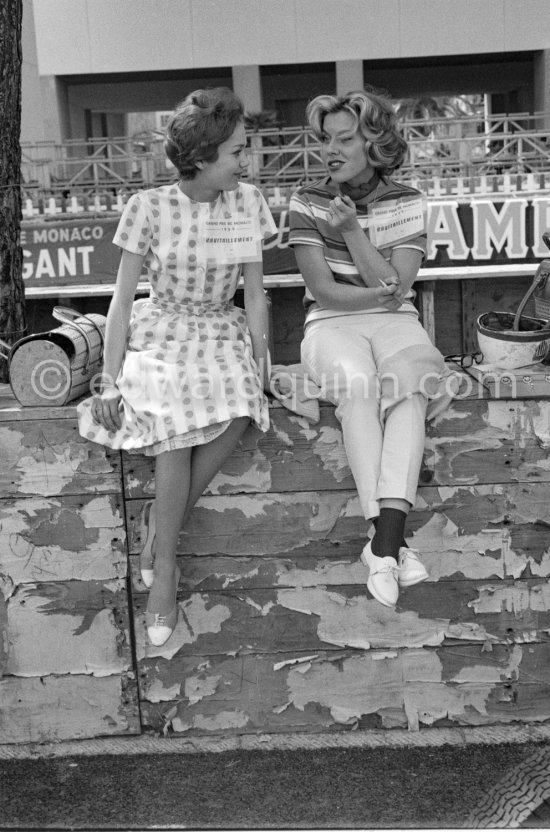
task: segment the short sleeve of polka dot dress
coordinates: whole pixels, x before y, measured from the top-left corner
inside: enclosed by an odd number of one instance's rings
[[[249,417],[260,430],[266,431],[269,425],[268,408],[252,353],[252,346],[244,312],[232,304],[242,268],[240,263],[223,262],[232,258],[219,253],[214,259],[204,242],[205,220],[249,219],[257,242],[274,234],[277,229],[265,200],[257,187],[242,182],[235,191],[223,191],[215,202],[205,203],[192,201],[174,184],[136,193],[128,200],[113,241],[121,249],[144,255],[143,274],[150,282],[150,298],[134,301],[127,337],[127,348],[117,384],[122,395],[121,410],[122,427],[115,432],[107,431],[92,420],[90,398],[77,407],[80,433],[90,440],[113,448],[154,455],[172,449],[205,443],[220,435],[235,417]]]

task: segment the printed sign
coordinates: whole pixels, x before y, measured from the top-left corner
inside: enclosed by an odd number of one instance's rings
[[[251,216],[240,219],[204,219],[199,239],[199,245],[204,245],[207,258],[230,264],[262,261],[262,249],[256,224]]]
[[[537,263],[549,254],[542,240],[542,233],[550,228],[550,195],[528,198],[519,196],[496,200],[479,198],[463,201],[444,199],[427,201],[427,223],[428,251],[424,267],[455,267],[483,264]],[[87,218],[23,220],[21,231],[21,244],[24,256],[23,275],[27,287],[39,287],[87,284],[87,285],[114,284],[120,258],[120,250],[111,243],[119,221],[119,217],[91,217]],[[294,252],[288,245],[288,209],[273,210],[278,229],[274,236],[265,241],[263,248],[264,273],[274,275],[298,272]],[[222,227],[215,234],[217,242],[211,245],[222,245]]]
[[[402,199],[389,201],[376,206],[369,207],[369,236],[372,243],[378,248],[384,248],[397,242],[404,242],[425,232],[426,218],[426,200],[420,197],[406,200]]]

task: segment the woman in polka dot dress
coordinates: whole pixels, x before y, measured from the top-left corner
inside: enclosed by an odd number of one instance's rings
[[[251,420],[262,432],[270,425],[265,391],[269,383],[267,340],[268,316],[263,280],[261,241],[277,231],[269,210],[258,188],[240,181],[248,166],[242,103],[228,90],[220,88],[193,92],[178,107],[168,123],[165,151],[181,177],[177,183],[140,192],[129,198],[113,241],[123,250],[115,290],[107,319],[102,392],[78,405],[80,434],[109,447],[155,456],[155,556],[146,619],[150,642],[159,646],[169,638],[177,622],[176,592],[180,574],[175,560],[179,531],[193,505],[238,443]],[[137,284],[144,274],[152,285],[148,299],[134,301]],[[244,311],[232,305],[239,278],[244,281]]]

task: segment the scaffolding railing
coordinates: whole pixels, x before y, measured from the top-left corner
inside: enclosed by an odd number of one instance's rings
[[[408,156],[398,175],[403,180],[462,178],[546,173],[550,171],[550,114],[497,116],[481,119],[472,117],[402,122],[401,127],[409,145]],[[129,137],[72,140],[61,143],[45,142],[22,144],[22,179],[24,196],[32,199],[77,195],[93,198],[95,194],[107,191],[118,194],[173,181],[176,172],[164,156],[162,133],[152,131]],[[324,169],[318,143],[306,127],[261,130],[249,134],[249,180],[260,187],[297,187],[323,175]]]

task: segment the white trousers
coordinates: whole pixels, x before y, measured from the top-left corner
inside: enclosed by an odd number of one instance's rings
[[[322,397],[336,405],[336,416],[341,422],[345,448],[365,518],[370,519],[379,516],[379,501],[383,499],[402,499],[414,505],[424,448],[427,399],[424,390],[424,380],[444,370],[443,357],[433,345],[414,313],[365,313],[308,322],[302,346],[302,363],[306,371],[322,389]]]

